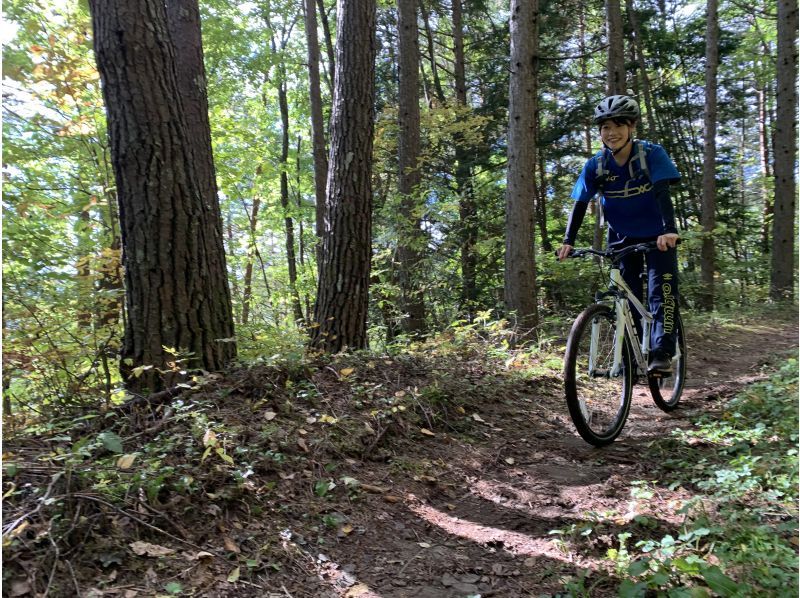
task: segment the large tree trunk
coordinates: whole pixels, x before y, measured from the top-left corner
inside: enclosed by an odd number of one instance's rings
[[[420,228],[420,218],[415,195],[418,191],[421,179],[418,161],[420,152],[419,57],[417,15],[417,0],[397,0],[398,11],[399,57],[399,89],[398,190],[400,197],[399,212],[397,216],[397,276],[401,294],[401,308],[403,315],[401,326],[404,332],[417,335],[425,331],[425,306],[419,283],[422,254],[425,243],[424,236]]]
[[[462,279],[462,310],[466,312],[467,320],[472,321],[477,305],[477,284],[476,280],[477,262],[477,254],[476,249],[478,232],[477,212],[473,192],[470,154],[466,147],[462,136],[457,134],[455,139],[456,143],[455,153],[456,163],[456,184],[459,197],[459,216],[461,233],[460,256]],[[456,105],[458,109],[467,112],[466,76],[466,65],[464,49],[464,35],[461,0],[452,0],[452,15],[454,54],[454,80]]]
[[[511,33],[511,65],[509,97],[508,161],[505,226],[506,232],[505,275],[505,301],[508,312],[515,315],[517,325],[527,328],[537,325],[537,313],[534,216],[535,160],[535,112],[536,82],[534,74],[538,43],[536,37],[538,13],[538,0],[512,0],[510,25]]]
[[[626,94],[627,90],[624,51],[623,24],[620,0],[605,0],[607,27],[608,53],[607,76],[606,86],[608,95]]]
[[[798,27],[798,0],[778,0],[777,81],[777,112],[775,138],[775,190],[770,295],[773,300],[789,299],[794,296],[795,224],[796,181],[795,170],[797,151],[797,91],[795,86],[798,74],[797,37]]]
[[[376,13],[375,0],[340,0],[338,7],[335,87],[332,118],[328,185],[328,213],[324,234],[311,346],[329,352],[336,352],[345,348],[358,349],[367,347],[368,290],[371,260],[372,181],[371,176],[374,118],[374,78],[376,47],[375,31]]]
[[[316,254],[318,262],[321,249],[321,241],[324,229],[325,207],[325,190],[328,168],[325,140],[325,130],[321,92],[319,63],[320,53],[317,30],[317,20],[314,0],[305,0],[305,26],[308,52],[309,76],[309,90],[311,114],[312,136],[312,148],[314,167],[315,195],[316,207],[316,226],[315,230],[318,241]]]
[[[164,4],[155,0],[91,0],[95,50],[108,116],[108,129],[119,200],[128,316],[120,369],[127,386],[134,391],[156,391],[177,381],[180,369],[199,367],[212,371],[222,368],[235,354],[232,317],[216,198],[203,195],[192,145],[195,133],[190,134],[177,79],[174,50],[168,30]],[[167,346],[190,357],[179,365]]]
[[[717,108],[717,75],[719,56],[719,30],[717,0],[707,0],[706,62],[705,91],[703,171],[702,184],[702,203],[701,222],[703,234],[701,250],[701,277],[702,287],[699,296],[699,307],[711,311],[714,307],[714,277],[716,268],[714,230],[716,219],[715,215],[716,205],[716,130]]]

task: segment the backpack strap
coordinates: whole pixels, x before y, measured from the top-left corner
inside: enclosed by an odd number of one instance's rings
[[[648,182],[651,182],[651,179],[649,169],[647,162],[647,154],[650,150],[651,144],[645,141],[638,140],[634,142],[633,155],[629,161],[629,170],[632,180],[636,175],[633,166],[634,161],[637,161],[639,166],[639,171],[644,174]]]

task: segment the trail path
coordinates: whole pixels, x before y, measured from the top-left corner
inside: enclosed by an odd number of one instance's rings
[[[475,596],[544,596],[558,592],[578,569],[589,566],[612,545],[612,538],[599,538],[596,556],[565,553],[551,531],[582,523],[587,513],[614,513],[621,528],[638,514],[648,514],[661,522],[666,534],[680,523],[676,520],[664,520],[661,506],[685,496],[661,486],[645,511],[629,511],[630,482],[651,479],[649,463],[638,460],[646,445],[678,426],[687,426],[692,416],[718,408],[720,400],[763,378],[763,365],[797,349],[797,327],[762,325],[725,333],[715,339],[689,338],[688,386],[679,410],[667,415],[654,406],[645,387],[637,387],[628,424],[620,439],[611,446],[600,450],[585,444],[573,431],[556,384],[532,387],[529,396],[516,396],[486,407],[478,416],[485,421],[485,432],[471,441],[424,439],[406,456],[407,471],[367,464],[353,474],[388,491],[371,495],[344,514],[355,531],[320,551],[330,586],[329,595],[392,598],[441,598]],[[318,595],[323,590],[315,583],[304,595]]]
[[[98,432],[89,430],[21,438],[3,448],[20,464],[17,476],[4,481],[4,524],[11,523],[16,540],[4,549],[4,595],[152,597],[176,593],[183,596],[283,598],[435,598],[555,596],[584,571],[591,571],[592,596],[614,596],[616,585],[602,558],[638,515],[648,516],[653,534],[680,533],[676,502],[688,497],[685,490],[671,487],[643,457],[647,448],[677,427],[689,427],[694,416],[719,410],[727,398],[766,375],[798,347],[797,320],[793,318],[727,327],[713,338],[688,335],[688,384],[679,409],[668,415],[655,407],[645,387],[637,387],[627,427],[614,445],[597,450],[578,438],[566,411],[560,380],[553,376],[517,376],[487,370],[500,363],[454,353],[389,358],[346,356],[295,372],[265,365],[228,372],[178,405],[154,407],[115,421],[126,452],[140,455],[133,468],[120,473],[116,460],[79,463],[74,475],[63,476],[63,456],[82,438],[95,439]],[[583,539],[581,552],[572,552],[554,531],[576,535],[599,518],[603,529]],[[219,459],[204,446],[212,430],[229,459]],[[639,481],[648,486],[653,498],[631,501],[631,487]],[[41,500],[43,492],[62,501],[52,505]],[[424,423],[434,405],[440,419]],[[377,407],[390,414],[386,419],[375,417]],[[390,415],[406,406],[405,418]],[[696,456],[714,448],[698,446]]]

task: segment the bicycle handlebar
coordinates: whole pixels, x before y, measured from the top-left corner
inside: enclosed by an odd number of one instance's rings
[[[572,258],[581,258],[590,255],[594,255],[610,259],[615,262],[632,253],[642,252],[646,253],[657,248],[656,240],[625,247],[620,249],[616,249],[596,250],[592,248],[587,248],[573,249],[567,257]],[[677,243],[681,243],[679,239]]]

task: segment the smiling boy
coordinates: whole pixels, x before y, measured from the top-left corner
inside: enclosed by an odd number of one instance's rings
[[[595,107],[593,123],[597,125],[604,150],[586,162],[572,192],[574,203],[563,244],[558,251],[559,260],[565,259],[572,250],[590,200],[599,192],[608,229],[608,247],[618,249],[634,244],[655,241],[659,250],[646,253],[649,309],[654,316],[655,324],[652,329],[650,371],[671,372],[671,359],[675,352],[674,318],[677,307],[678,286],[676,245],[679,239],[668,185],[679,180],[680,174],[662,146],[633,139],[640,112],[637,102],[626,95],[614,95],[604,99]],[[641,301],[642,297],[641,273],[645,256],[635,252],[622,260],[621,267],[623,278]]]

